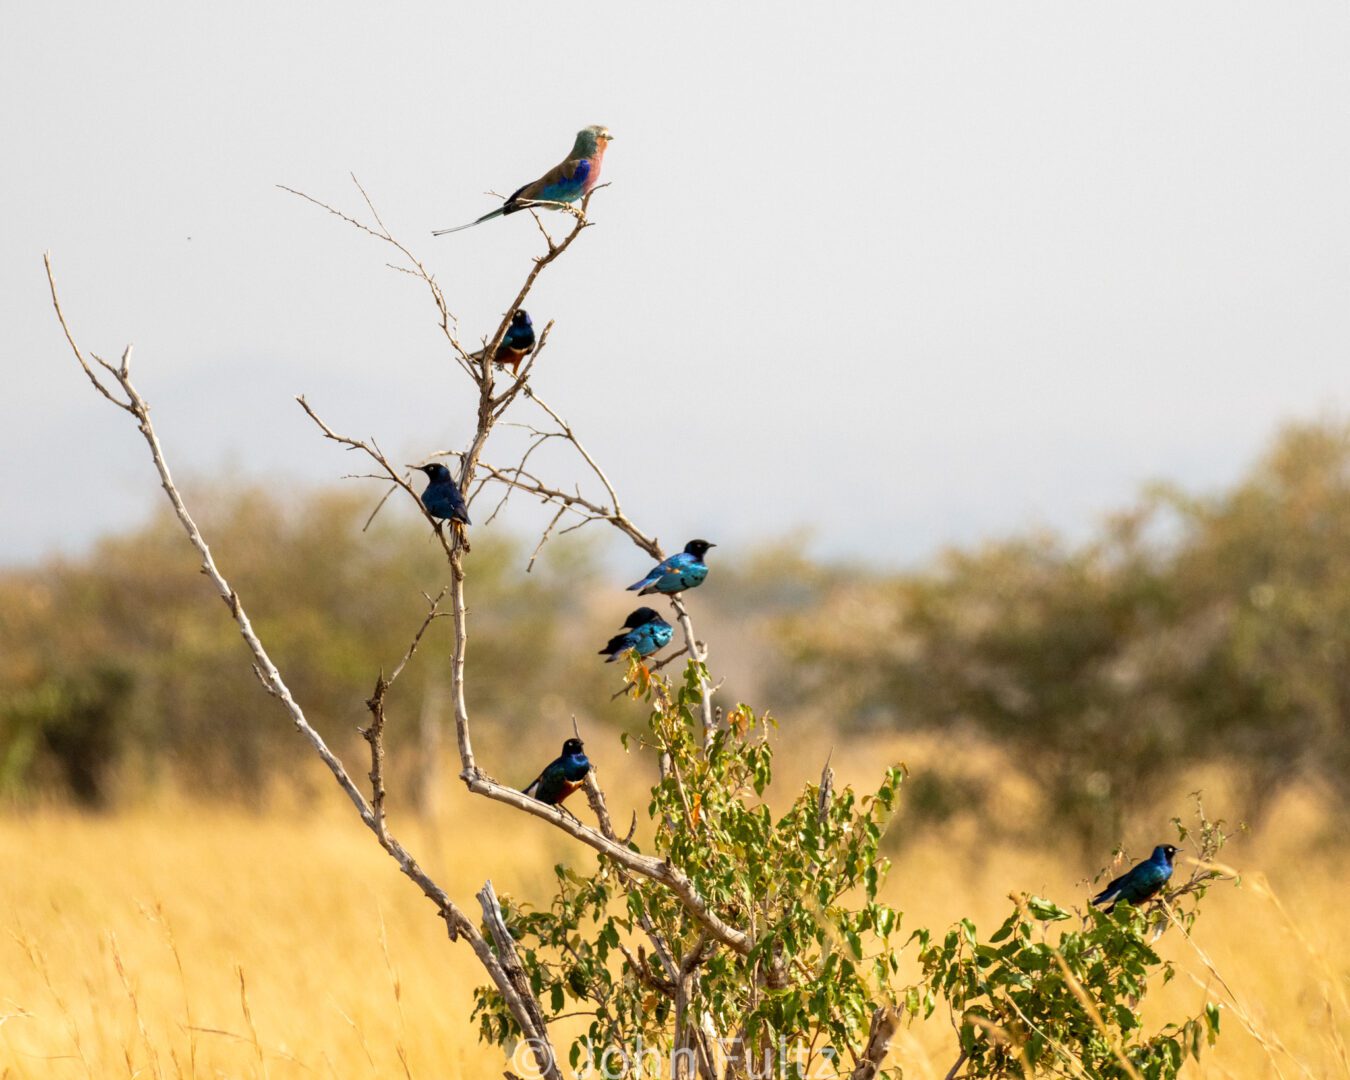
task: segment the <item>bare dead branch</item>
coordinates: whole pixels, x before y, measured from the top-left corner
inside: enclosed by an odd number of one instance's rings
[[[706,665],[708,654],[705,644],[696,638],[692,622],[683,600],[682,594],[676,593],[669,597],[675,611],[690,654],[701,665]],[[712,707],[713,688],[702,674],[699,679],[700,685],[700,711],[704,734],[704,746],[708,745],[716,729]]]
[[[109,401],[121,409],[134,414],[132,405],[117,398],[103,383],[89,365],[74,339],[61,308],[54,281],[50,252],[44,252],[43,259],[54,309],[63,332],[80,366],[96,390]],[[128,362],[131,347],[129,344],[124,354],[124,363]],[[106,370],[109,366],[99,361]]]
[[[629,537],[637,547],[659,561],[664,555],[657,540],[645,534],[623,513],[615,487],[599,464],[582,443],[573,429],[554,408],[538,396],[528,384],[523,382],[518,385],[519,392],[532,401],[557,425],[556,430],[536,432],[537,441],[531,445],[518,465],[509,469],[497,469],[483,463],[484,471],[506,487],[533,495],[544,502],[557,504],[566,509],[584,509],[581,521],[565,529],[564,534],[595,520],[608,522]],[[608,505],[544,484],[539,478],[525,471],[525,462],[545,438],[561,438],[570,443],[606,491]],[[688,653],[701,664],[707,663],[707,647],[697,639],[689,614],[680,594],[671,597]],[[702,678],[700,709],[705,746],[716,729],[712,703],[714,688]],[[499,507],[507,501],[505,495]]]
[[[457,320],[450,312],[438,283],[420,260],[386,228],[371,199],[354,175],[352,180],[375,219],[375,228],[317,198],[284,185],[276,185],[282,190],[296,196],[338,218],[362,232],[395,248],[407,262],[407,266],[393,266],[392,268],[416,277],[427,286],[439,315],[439,327],[450,346],[456,362],[473,380],[478,381],[466,351],[460,344],[456,331]]]
[[[567,507],[563,506],[559,509],[543,532],[527,563],[526,572],[531,572],[537,558],[558,522],[567,511]]]
[[[617,841],[563,813],[556,807],[538,801],[489,777],[479,769],[464,778],[470,791],[516,808],[550,823],[608,858],[617,865],[665,886],[713,938],[742,955],[747,954],[754,944],[749,935],[725,922],[698,892],[682,870],[665,860],[635,852]]]
[[[149,414],[149,407],[129,378],[129,349],[118,369],[107,366],[128,398],[124,410],[134,417],[148,447],[163,488],[183,529],[201,561],[203,571],[220,597],[226,603],[269,693],[280,701],[296,727],[313,748],[357,810],[359,816],[406,876],[413,880],[436,907],[452,940],[465,938],[510,1008],[513,1016],[524,1030],[530,1019],[498,959],[478,929],[402,845],[377,822],[376,814],[340,761],[306,717],[253,628],[242,601],[216,565],[212,553],[176,487]],[[55,299],[57,292],[49,258],[46,263],[49,286]],[[552,1052],[542,1043],[538,1052],[542,1065]],[[68,338],[78,361],[88,370],[78,347]],[[122,404],[107,393],[103,395],[116,404]]]
[[[447,586],[442,588],[439,594],[434,599],[423,593],[424,597],[427,601],[429,610],[403,657],[395,668],[388,681],[389,686],[396,681],[416,651],[425,633],[435,619],[446,617],[439,610],[439,606],[449,588]]]
[[[371,806],[377,835],[383,843],[387,842],[385,811],[384,756],[383,734],[385,725],[385,698],[389,689],[400,675],[416,651],[424,634],[436,618],[443,617],[437,610],[448,588],[444,587],[435,599],[425,596],[429,609],[404,655],[388,678],[379,672],[373,693],[366,703],[372,717],[370,727],[358,730],[370,746],[371,764],[369,775],[372,791]]]
[[[480,464],[491,478],[577,514],[583,524],[593,520],[606,521],[624,531],[638,547],[654,558],[662,557],[658,541],[645,535],[623,514],[613,484],[558,413],[532,394],[528,380],[530,365],[503,393],[494,396],[493,366],[486,361],[477,367],[459,343],[444,297],[432,274],[388,231],[367,192],[352,178],[376,223],[372,226],[300,192],[286,189],[399,251],[409,265],[400,268],[425,282],[439,311],[441,329],[478,390],[477,423],[468,449],[460,455],[459,488],[471,492]],[[465,694],[465,671],[468,641],[463,560],[469,549],[463,530],[453,530],[449,539],[422,506],[419,496],[388,460],[376,442],[337,434],[300,396],[299,403],[326,438],[365,455],[377,464],[392,485],[375,512],[397,488],[403,489],[435,527],[451,568],[450,596],[454,629],[451,677],[461,774],[471,792],[509,805],[548,822],[605,856],[621,873],[642,876],[669,890],[702,929],[707,939],[746,955],[754,945],[747,933],[725,922],[698,892],[683,871],[666,860],[640,854],[615,836],[606,812],[600,832],[489,777],[475,764]],[[281,698],[296,723],[311,741],[382,846],[437,905],[454,936],[467,938],[523,1031],[538,1031],[544,1051],[551,1055],[536,1003],[528,993],[522,995],[505,968],[500,941],[497,952],[388,832],[383,813],[382,710],[386,681],[377,682],[380,721],[372,726],[372,789],[377,805],[368,804],[341,764],[306,720],[252,631],[239,600],[211,562],[210,553],[174,489],[141,400],[128,380],[129,351],[119,370],[94,357],[128,394],[128,404],[119,403],[87,363],[66,332],[81,365],[101,393],[138,418],[175,509],[254,653],[257,668],[272,693]],[[606,492],[613,509],[549,488],[525,471],[525,460],[514,470],[496,470],[480,462],[491,428],[520,394],[530,396],[559,429],[546,437],[562,437],[571,443]],[[562,254],[589,224],[585,214],[589,197],[573,212],[577,223],[560,243],[547,236],[548,251],[535,262],[484,351],[486,358],[495,355],[507,331],[512,313],[520,309],[541,272]],[[701,660],[706,656],[679,598],[674,599],[689,653]],[[657,951],[664,968],[674,960],[662,942]],[[705,711],[711,712],[705,685]],[[420,630],[404,664],[422,635]],[[654,948],[660,940],[653,930]]]
[[[524,471],[518,473],[512,468],[498,468],[484,461],[478,463],[487,476],[496,481],[539,499],[543,503],[560,504],[570,509],[579,508],[594,520],[607,522],[628,536],[639,548],[658,559],[662,557],[656,541],[643,533],[623,514],[581,495],[546,485],[536,477]]]
[[[636,829],[637,820],[635,812],[627,837],[620,840],[615,832],[603,792],[593,769],[586,776],[584,785],[589,805],[599,825],[601,833],[607,840],[627,848]],[[647,936],[672,988],[678,976],[677,968],[671,956],[669,944],[652,922],[646,911],[642,909],[637,920]],[[633,886],[633,879],[624,867],[616,865],[615,869],[620,881],[630,890]],[[579,740],[581,735],[574,715],[572,727]]]
[[[398,484],[393,484],[380,499],[369,515],[362,528],[362,532],[368,531],[375,518],[391,496],[400,489]]]
[[[398,472],[385,456],[374,441],[368,442],[339,434],[323,421],[309,404],[304,395],[297,395],[296,400],[307,414],[321,430],[325,438],[366,454],[382,468],[385,476],[398,488],[402,489],[414,502],[422,516],[431,524],[448,558],[451,553],[451,541],[447,541],[442,524],[427,511],[419,495],[412,487],[408,478]],[[452,537],[462,537],[462,532],[452,529]],[[367,526],[374,516],[373,512]],[[387,499],[387,494],[380,505]]]
[[[486,927],[495,947],[498,960],[522,1007],[529,1016],[530,1026],[521,1025],[527,1040],[547,1039],[547,1024],[529,983],[528,977],[522,966],[513,938],[506,924],[492,883],[489,879],[477,895],[483,914]],[[555,1063],[551,1062],[544,1074],[552,1080],[562,1080]]]
[[[556,411],[534,393],[532,389],[525,385],[521,391],[528,397],[556,423],[564,438],[571,443],[606,490],[616,518],[624,518],[616,490],[604,471],[580,441],[571,427]],[[651,540],[646,550],[655,557],[660,558],[660,550],[655,540]]]
[[[535,432],[533,437],[523,453],[521,459],[512,471],[518,475],[524,472],[525,466],[535,451],[551,439],[560,437],[559,433],[543,432]],[[517,489],[508,485],[504,485],[506,489],[501,498],[487,519],[486,524],[490,524],[499,514],[509,501],[510,495]],[[482,482],[485,487],[487,477]]]
[[[851,1080],[872,1080],[879,1075],[883,1062],[889,1051],[892,1040],[899,1029],[902,1014],[899,1009],[889,1006],[881,1006],[874,1011],[871,1019],[868,1040],[863,1053],[851,1075]]]

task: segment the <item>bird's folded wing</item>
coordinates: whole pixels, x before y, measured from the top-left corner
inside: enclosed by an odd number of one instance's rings
[[[585,158],[567,160],[554,167],[533,182],[524,186],[510,198],[512,203],[524,200],[549,200],[558,194],[559,188],[573,188],[584,183],[589,176],[592,162]]]

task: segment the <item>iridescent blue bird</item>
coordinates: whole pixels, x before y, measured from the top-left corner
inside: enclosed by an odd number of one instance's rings
[[[671,594],[700,585],[708,575],[708,567],[704,560],[707,551],[716,545],[701,539],[694,539],[687,544],[683,551],[667,558],[656,566],[641,580],[629,586],[627,591],[638,591],[640,596],[654,593]]]
[[[558,806],[574,792],[584,785],[585,778],[592,767],[584,752],[582,740],[572,737],[563,744],[561,756],[547,765],[538,777],[522,790],[527,795],[532,793],[535,799],[548,805]]]
[[[507,330],[492,360],[499,366],[510,366],[514,377],[518,374],[519,365],[535,346],[536,339],[530,315],[525,310],[521,309],[514,312]],[[487,348],[472,354],[471,359],[483,362]]]
[[[502,342],[493,358],[493,363],[499,367],[510,365],[510,373],[515,376],[520,370],[520,362],[526,358],[535,347],[535,325],[529,321],[529,313],[523,308],[513,314],[502,338]],[[482,363],[487,353],[486,348],[482,348],[467,358]]]
[[[471,524],[465,501],[449,470],[444,464],[435,462],[422,466],[413,466],[426,474],[430,482],[421,495],[421,501],[430,515],[439,520],[447,520],[465,525]]]
[[[651,608],[643,607],[632,612],[624,624],[624,631],[612,637],[598,653],[608,657],[607,662],[614,662],[630,651],[636,651],[638,658],[645,658],[669,644],[673,635],[673,627]]]
[[[1155,847],[1150,858],[1137,864],[1125,873],[1110,882],[1091,902],[1095,905],[1106,904],[1105,911],[1110,913],[1117,903],[1124,901],[1136,906],[1153,897],[1162,889],[1173,873],[1173,861],[1178,849],[1169,843]]]
[[[498,217],[516,212],[535,202],[572,203],[587,195],[598,183],[606,149],[613,137],[604,125],[592,125],[578,132],[572,150],[566,159],[534,181],[516,190],[501,207],[465,225],[433,231],[434,236],[457,232]]]

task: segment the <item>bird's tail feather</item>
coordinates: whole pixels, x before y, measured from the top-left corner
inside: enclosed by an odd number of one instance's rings
[[[609,656],[608,662],[615,662],[621,656],[634,647],[634,643],[627,633],[621,633],[611,638],[603,648],[599,650],[599,654]]]
[[[538,777],[534,780],[522,790],[522,794],[529,795],[532,791],[538,787],[541,777]]]
[[[440,236],[465,230],[482,223],[500,216],[507,212],[505,207],[501,207],[473,221],[460,226],[432,231],[432,236]]]

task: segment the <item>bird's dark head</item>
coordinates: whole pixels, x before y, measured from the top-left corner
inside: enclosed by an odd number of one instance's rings
[[[425,473],[431,482],[441,482],[450,479],[451,475],[448,469],[444,464],[438,462],[434,462],[429,464],[414,467]]]
[[[660,614],[650,607],[641,607],[630,614],[623,626],[628,629],[634,629],[660,618]]]
[[[577,738],[570,738],[565,741],[562,748],[562,756],[566,757],[568,756],[579,755],[583,753],[583,741]]]
[[[1178,852],[1178,848],[1170,844],[1158,845],[1154,850],[1153,855],[1154,860],[1163,859],[1170,866]]]
[[[522,309],[518,309],[513,314],[511,320],[511,325],[515,327],[532,327],[532,322],[528,312]]]
[[[702,561],[708,550],[718,545],[702,539],[695,539],[688,542],[684,548],[684,552],[691,555]]]

